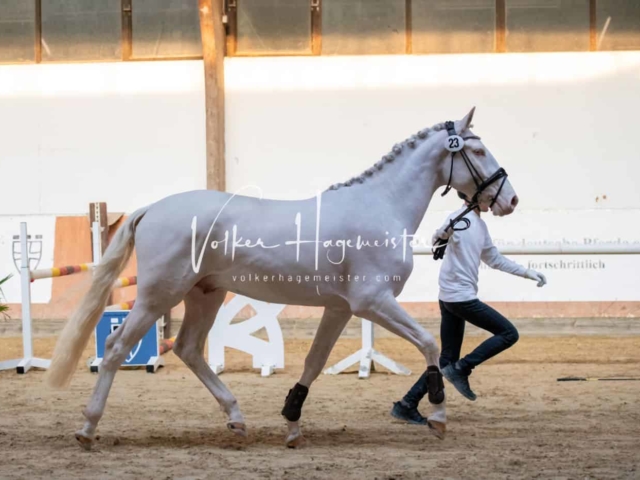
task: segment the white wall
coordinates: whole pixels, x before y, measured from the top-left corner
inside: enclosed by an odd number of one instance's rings
[[[517,212],[508,218],[487,218],[495,243],[576,242],[640,242],[640,155],[636,141],[640,108],[640,52],[539,54],[236,59],[227,60],[227,188],[233,192],[250,183],[262,187],[265,196],[289,199],[314,195],[316,191],[361,172],[390,150],[392,145],[422,128],[444,120],[460,118],[476,105],[475,130],[508,173],[521,201]],[[481,297],[488,300],[581,301],[639,300],[640,258],[627,256],[573,257],[514,257],[528,266],[531,260],[549,277],[550,286],[539,290],[530,282],[510,278],[501,272],[482,271]],[[421,256],[401,298],[406,301],[436,301],[438,265],[431,258]],[[449,211],[459,207],[459,199],[453,194],[445,198],[435,197],[419,233],[427,239]],[[566,262],[591,260],[590,265]],[[562,260],[565,264],[538,265]]]
[[[227,127],[228,187],[233,190],[247,183],[259,183],[269,196],[292,198],[308,195],[371,165],[390,149],[393,144],[424,127],[444,120],[460,118],[476,105],[475,130],[508,171],[526,209],[637,208],[640,204],[640,189],[632,188],[640,168],[640,155],[633,146],[640,106],[640,52],[616,53],[585,53],[482,55],[230,59],[227,63]],[[607,195],[606,202],[594,202],[601,195]]]
[[[227,58],[227,179],[229,191],[250,183],[259,184],[268,196],[282,198],[307,196],[370,166],[396,142],[430,124],[464,115],[473,104],[478,107],[474,128],[506,169],[522,200],[522,209],[601,209],[636,208],[640,203],[640,189],[633,188],[640,166],[633,142],[640,108],[640,52],[594,53],[345,57]],[[205,187],[204,100],[201,61],[88,64],[0,65],[0,170],[2,177],[13,179],[0,190],[0,214],[56,214],[85,213],[87,202],[106,199],[114,210],[129,211],[172,192]],[[453,208],[453,202],[437,202],[436,209]]]
[[[29,65],[0,65],[0,177],[3,181],[0,190],[0,215],[21,214],[86,214],[90,201],[106,201],[111,211],[130,211],[175,192],[206,187],[204,129],[203,74],[201,62],[150,62],[136,63]]]
[[[640,241],[640,156],[636,139],[640,106],[640,52],[591,53],[277,58],[234,58],[226,60],[227,182],[229,192],[250,184],[261,186],[266,197],[289,199],[310,196],[369,167],[398,142],[422,128],[444,120],[460,118],[475,104],[475,129],[508,173],[521,201],[518,211],[509,218],[488,219],[494,238],[499,242],[564,241]],[[171,193],[205,187],[204,104],[201,61],[58,65],[0,66],[0,214],[85,214],[89,201],[107,201],[111,211],[130,211]],[[483,282],[483,293],[488,299],[589,300],[638,299],[632,287],[640,278],[640,260],[609,256],[606,269],[548,270],[557,287],[537,291],[528,284],[515,288],[506,276],[490,272],[492,282]],[[437,266],[423,257],[404,295],[404,300],[434,300]],[[454,194],[444,199],[436,196],[420,232],[427,237],[447,212],[459,206]],[[621,274],[629,287],[620,287]]]

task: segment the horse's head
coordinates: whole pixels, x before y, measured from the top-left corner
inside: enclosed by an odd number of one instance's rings
[[[470,130],[472,119],[475,111],[475,107],[461,120],[445,124],[445,133],[442,137],[445,143],[446,158],[442,165],[442,176],[449,186],[463,193],[470,199],[475,198],[481,210],[485,212],[491,209],[494,215],[501,216],[511,214],[515,209],[518,203],[518,198],[504,171],[491,153],[478,136],[474,135]]]

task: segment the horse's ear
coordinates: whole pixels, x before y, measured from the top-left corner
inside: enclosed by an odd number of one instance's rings
[[[459,125],[457,130],[459,134],[460,134],[471,127],[471,122],[472,122],[475,111],[475,105],[466,116],[461,120],[460,119]]]

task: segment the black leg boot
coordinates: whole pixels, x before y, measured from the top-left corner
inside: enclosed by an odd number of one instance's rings
[[[310,389],[298,383],[297,382],[293,389],[290,390],[286,398],[284,407],[281,413],[286,419],[292,422],[300,420],[302,407]]]

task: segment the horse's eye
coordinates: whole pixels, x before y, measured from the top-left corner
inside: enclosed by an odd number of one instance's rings
[[[482,149],[474,149],[473,152],[474,155],[479,156],[485,156],[485,151]]]

